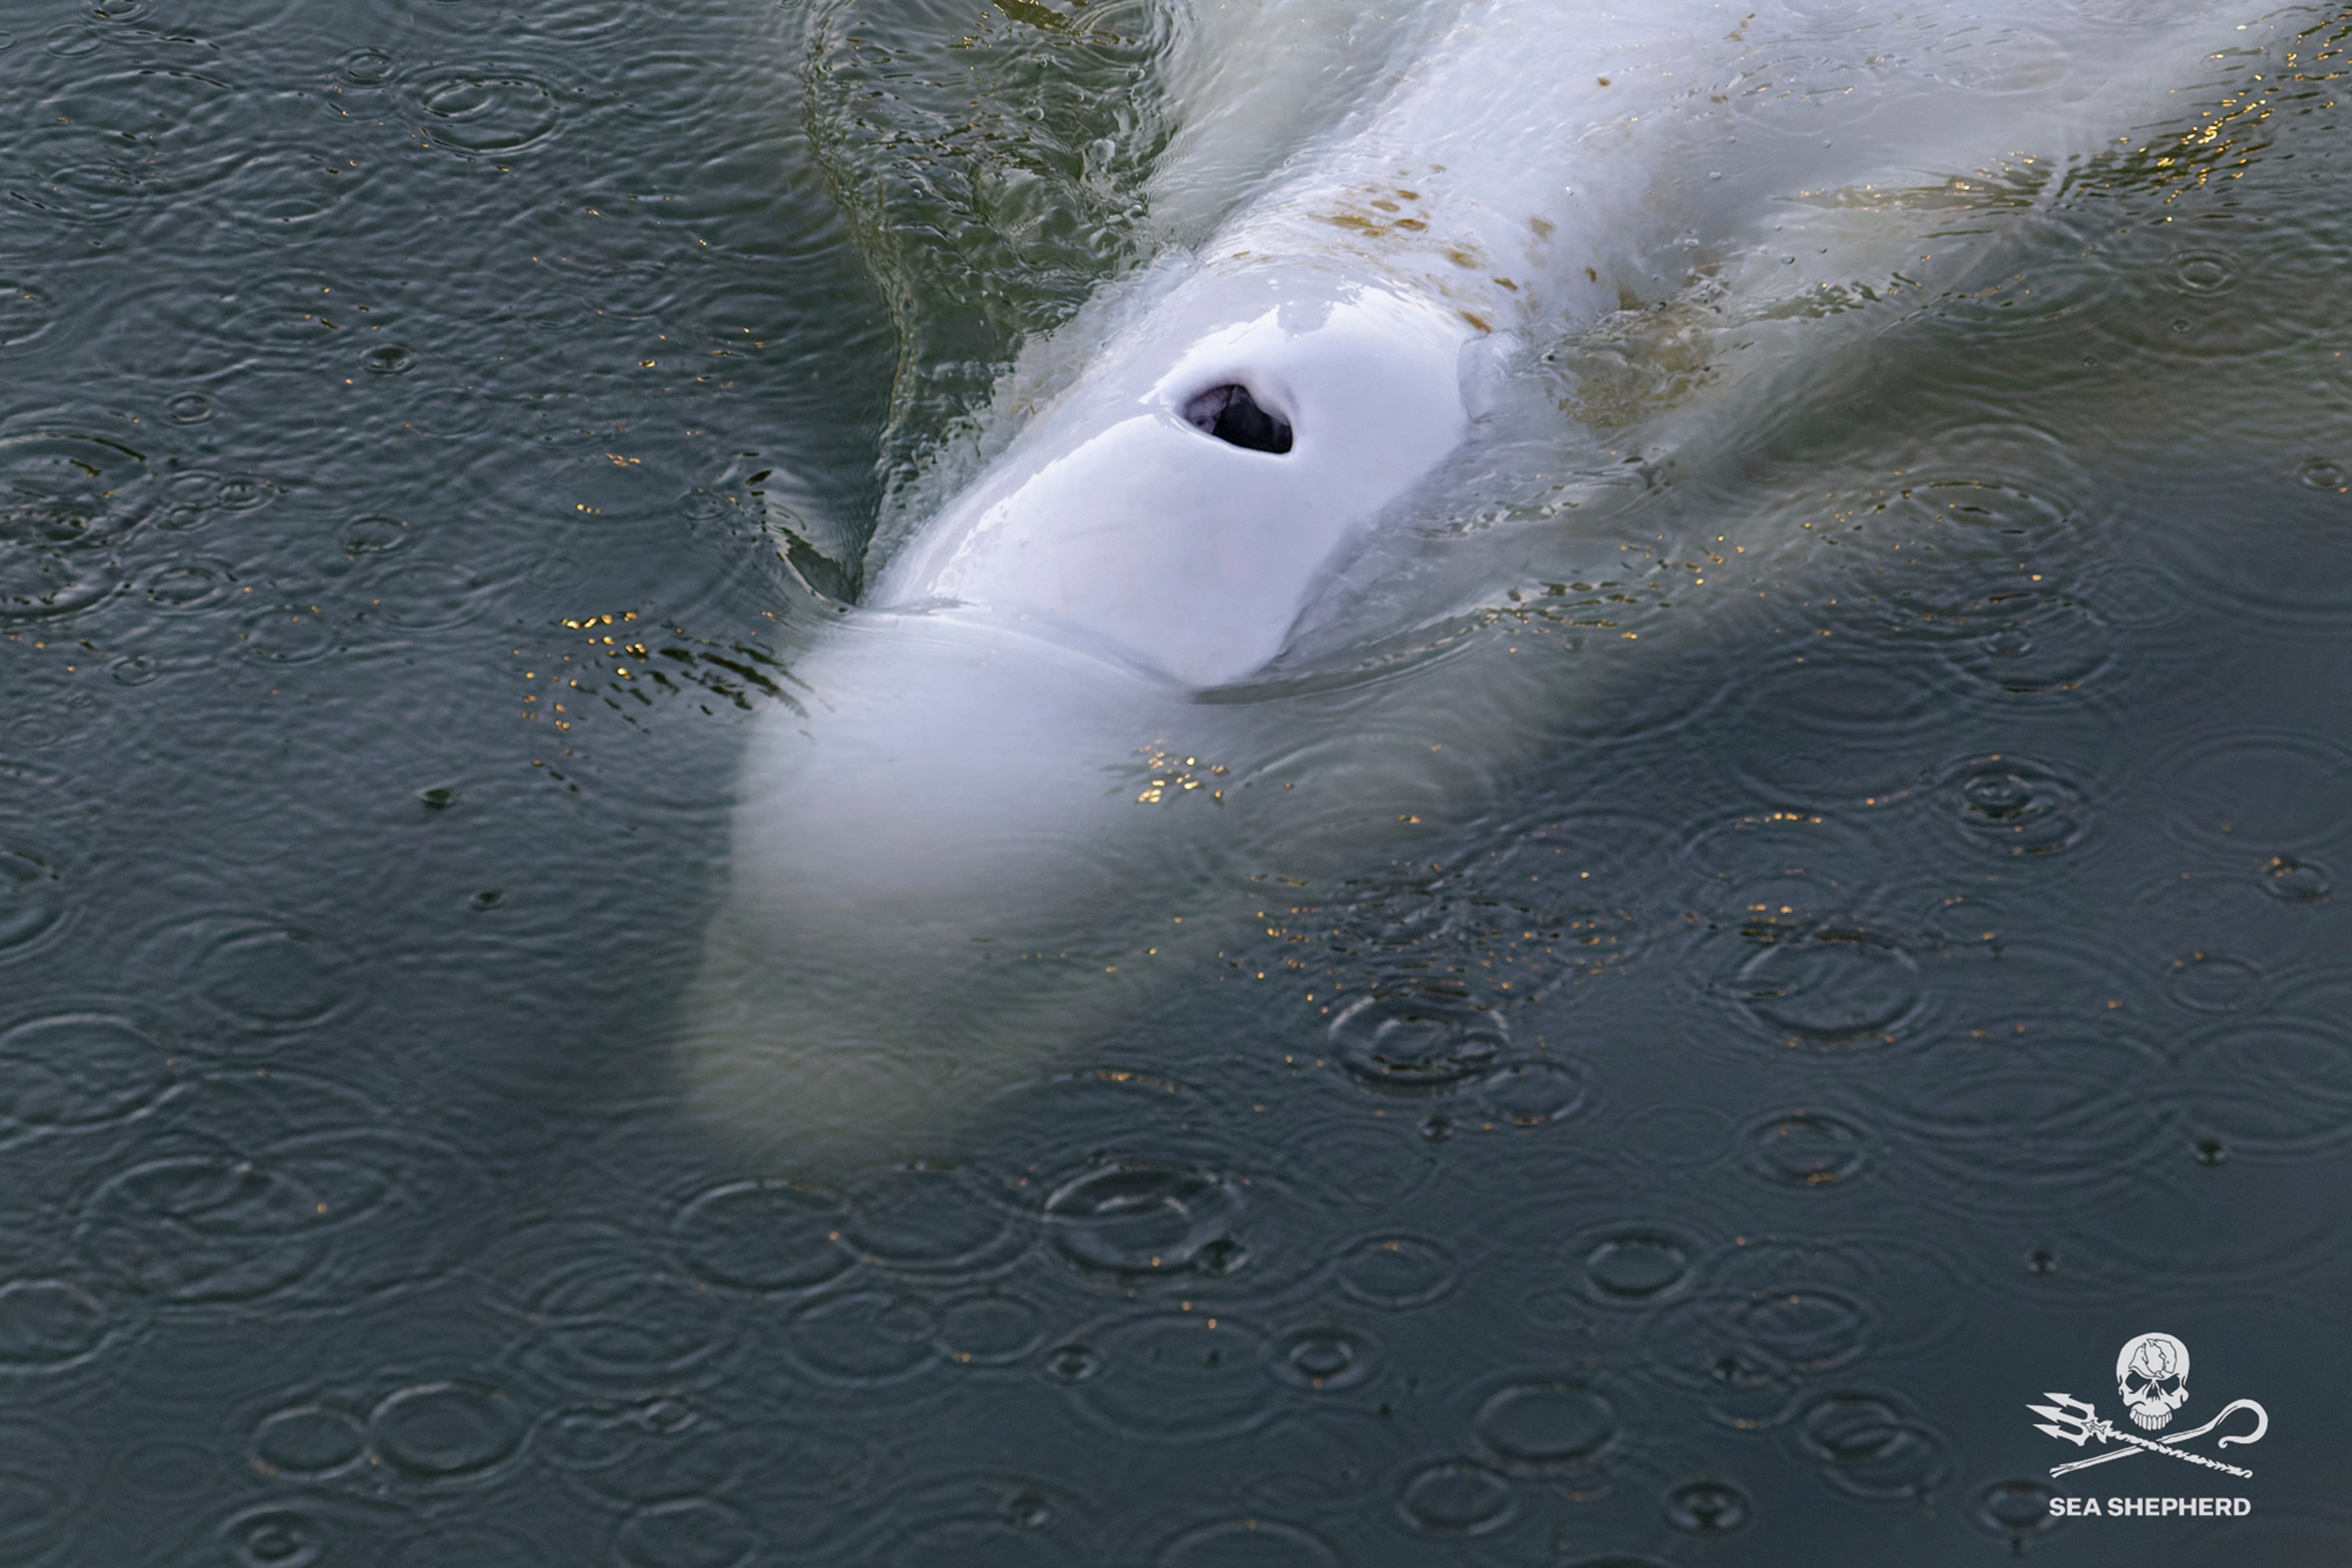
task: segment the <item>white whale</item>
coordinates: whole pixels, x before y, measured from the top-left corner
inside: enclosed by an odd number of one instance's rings
[[[893,543],[860,610],[813,637],[793,659],[811,712],[766,720],[743,761],[727,893],[689,1000],[684,1058],[698,1105],[754,1140],[807,1154],[920,1145],[1012,1079],[1045,1070],[1130,1010],[1155,1005],[1168,972],[1211,956],[1237,879],[1276,861],[1306,873],[1382,850],[1400,821],[1450,808],[1507,767],[1514,706],[1560,701],[1487,659],[1341,698],[1254,679],[1346,621],[1340,590],[1411,564],[1395,519],[1446,510],[1597,450],[1529,366],[1627,303],[1655,304],[1702,275],[1718,319],[1757,321],[1826,286],[1931,291],[1974,263],[2065,169],[2188,110],[2179,92],[2295,18],[2200,0],[1790,1],[1464,0],[1406,11],[1377,27],[1350,6],[1196,0],[1165,68],[1185,121],[1152,185],[1166,250],[1032,353],[1006,392],[1018,433],[941,508]],[[1760,395],[1805,366],[1765,353],[1759,374],[1717,378],[1717,405]],[[1956,216],[1952,189],[1990,171],[2009,195]],[[1810,354],[1866,353],[1865,335],[1816,331],[1794,340]],[[1433,616],[1496,589],[1434,575]]]

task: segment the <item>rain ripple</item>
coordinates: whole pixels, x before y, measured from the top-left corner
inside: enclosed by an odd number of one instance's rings
[[[845,1201],[828,1189],[787,1180],[771,1179],[730,1184],[706,1191],[682,1206],[673,1223],[672,1235],[688,1268],[698,1277],[721,1286],[762,1292],[802,1290],[819,1286],[853,1266],[856,1259],[842,1239],[847,1211]]]
[[[936,1168],[919,1163],[889,1168],[856,1182],[846,1194],[849,1212],[842,1231],[848,1244],[869,1261],[898,1273],[950,1276],[968,1281],[1012,1265],[1028,1247],[1032,1236],[1025,1215],[1002,1192],[992,1187],[971,1167]]]
[[[1889,1119],[1909,1136],[1906,1164],[1937,1175],[1954,1205],[1974,1214],[2042,1213],[2055,1200],[2079,1204],[2134,1185],[2167,1146],[2160,1099],[2143,1090],[2164,1079],[2163,1064],[2149,1053],[2095,1037],[2060,1038],[2035,1037],[2033,1045],[1990,1046],[1937,1073],[1916,1098]]]
[[[2088,827],[2078,788],[2054,769],[2030,759],[2004,752],[1963,759],[1943,769],[1941,786],[1958,805],[1954,815],[1969,838],[1989,849],[2008,856],[2044,856],[2063,852],[2081,841]]]
[[[1460,1280],[1460,1268],[1448,1249],[1433,1239],[1394,1234],[1378,1236],[1352,1244],[1340,1253],[1334,1273],[1340,1291],[1369,1305],[1398,1310],[1425,1306],[1449,1294]]]
[[[16,1279],[0,1285],[0,1373],[21,1374],[49,1373],[79,1365],[101,1353],[121,1324],[105,1301],[81,1287],[65,1279]]]
[[[949,1563],[982,1568],[1049,1568],[1101,1560],[1105,1552],[1084,1542],[1089,1521],[1085,1499],[1051,1481],[1017,1472],[961,1474],[925,1480],[889,1499],[882,1515],[890,1522],[883,1543],[858,1558],[884,1568],[928,1568]]]
[[[32,948],[58,925],[67,907],[61,875],[46,858],[16,849],[0,847],[0,956],[11,956]]]
[[[362,994],[360,966],[336,942],[308,928],[268,914],[226,910],[178,917],[138,943],[131,963],[131,972],[151,976],[201,1005],[208,1021],[234,1049],[256,1048],[278,1037],[310,1031],[340,1018],[357,1005]]]
[[[1569,1378],[1514,1381],[1491,1394],[1479,1406],[1472,1423],[1473,1433],[1488,1463],[1507,1474],[1527,1477],[1550,1476],[1601,1464],[1625,1439],[1614,1404],[1603,1390],[1586,1380]]]
[[[740,1346],[741,1300],[712,1292],[692,1280],[647,1270],[636,1248],[618,1236],[586,1227],[559,1227],[530,1239],[530,1250],[551,1247],[568,1234],[581,1245],[560,1252],[560,1262],[529,1289],[525,1309],[539,1331],[532,1361],[566,1389],[703,1386],[727,1377]]]
[[[1949,1439],[1910,1410],[1897,1394],[1843,1392],[1825,1395],[1810,1405],[1792,1423],[1787,1445],[1794,1456],[1811,1464],[1832,1488],[1851,1497],[1875,1503],[1923,1504],[1949,1479],[1952,1469]]]
[[[89,1468],[67,1436],[23,1416],[0,1421],[0,1552],[28,1568],[68,1558],[85,1514]]]
[[[1874,1048],[1921,1032],[1931,1010],[1917,956],[1906,944],[1880,930],[1850,919],[1785,924],[1797,911],[1778,912],[1766,906],[1726,949],[1729,972],[1717,984],[1717,992],[1747,1024],[1778,1045],[1816,1052]]]
[[[1402,1479],[1398,1490],[1398,1509],[1405,1522],[1420,1534],[1440,1537],[1466,1537],[1493,1533],[1513,1521],[1517,1498],[1505,1478],[1471,1458],[1454,1458],[1422,1467]]]
[[[2324,1020],[2290,1017],[2231,1020],[2195,1038],[2182,1054],[2177,1076],[2167,1085],[2165,1098],[2200,1138],[2215,1140],[2220,1150],[2272,1157],[2306,1157],[2352,1143],[2352,1047],[2347,1047],[2339,1016]]]
[[[460,1381],[420,1384],[396,1391],[379,1405],[370,1416],[371,1447],[406,1479],[428,1482],[470,1480],[488,1474],[520,1452],[530,1425],[503,1390]]]
[[[1260,1331],[1230,1318],[1197,1312],[1166,1312],[1107,1325],[1091,1336],[1098,1361],[1097,1371],[1071,1387],[1071,1396],[1080,1413],[1101,1428],[1122,1438],[1194,1442],[1224,1441],[1264,1428],[1289,1407],[1276,1397],[1266,1342]]]
[[[640,1510],[621,1524],[614,1538],[614,1552],[625,1568],[737,1568],[750,1561],[761,1545],[761,1532],[741,1511],[715,1499],[689,1498],[655,1503]]]
[[[1049,1232],[1058,1251],[1080,1267],[1114,1274],[1146,1275],[1199,1271],[1220,1275],[1233,1272],[1247,1256],[1235,1234],[1244,1207],[1240,1186],[1223,1176],[1186,1167],[1125,1160],[1082,1172],[1054,1189],[1044,1205]]]
[[[522,69],[508,70],[471,70],[435,76],[412,85],[408,90],[433,142],[464,153],[504,158],[540,148],[554,138],[565,116],[565,94]]]
[[[1814,1242],[1741,1237],[1709,1257],[1706,1287],[1643,1320],[1649,1362],[1664,1377],[1697,1396],[1713,1419],[1742,1430],[1776,1426],[1796,1418],[1807,1392],[1871,1358],[1915,1353],[1957,1331],[1963,1296],[1948,1283],[1928,1294],[1929,1284],[1946,1277],[1943,1260],[1890,1235]],[[1897,1321],[1879,1303],[1897,1290],[1911,1306]]]
[[[1252,1517],[1218,1521],[1195,1527],[1168,1543],[1153,1558],[1154,1568],[1338,1568],[1343,1558],[1328,1541],[1306,1528],[1275,1520]]]
[[[1841,1115],[1811,1109],[1771,1114],[1751,1124],[1742,1136],[1748,1167],[1772,1186],[1819,1192],[1832,1189],[1858,1175],[1873,1157],[1874,1135],[1858,1122]]]
[[[2188,738],[2151,768],[2153,775],[2166,782],[2165,825],[2172,836],[2192,848],[2224,847],[2273,856],[2314,850],[2342,837],[2347,824],[2337,805],[2339,782],[2352,773],[2352,752],[2309,731],[2233,727]]]
[[[1680,1483],[1666,1493],[1661,1509],[1667,1524],[1685,1534],[1706,1538],[1729,1534],[1745,1525],[1753,1515],[1753,1504],[1745,1492],[1727,1483],[1706,1479]]]
[[[257,1426],[250,1446],[252,1459],[266,1473],[308,1479],[329,1477],[358,1462],[368,1452],[368,1435],[363,1422],[345,1410],[310,1403],[274,1410]]]

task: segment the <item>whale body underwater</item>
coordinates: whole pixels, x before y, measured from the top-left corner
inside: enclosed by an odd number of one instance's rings
[[[2037,4],[1469,0],[1375,18],[1332,5],[1202,1],[1175,15],[1160,71],[1179,122],[1148,187],[1158,245],[1004,378],[993,452],[912,527],[880,532],[861,605],[809,627],[789,659],[805,712],[774,708],[757,725],[738,781],[728,882],[688,999],[680,1058],[698,1109],[754,1145],[800,1153],[923,1152],[1010,1084],[1055,1070],[1213,953],[1269,868],[1304,881],[1394,851],[1421,817],[1476,816],[1528,761],[1526,716],[1577,700],[1496,651],[1383,662],[1363,649],[1475,608],[1507,580],[1515,531],[1575,530],[1573,510],[1495,527],[1434,568],[1416,556],[1428,526],[1564,470],[1620,460],[1539,372],[1547,352],[1700,278],[1715,318],[1759,321],[1811,289],[1932,296],[1980,259],[2065,170],[2183,112],[2182,84],[2293,29],[2293,14],[2168,0],[2043,0]],[[1814,330],[1675,414],[1695,449],[1821,357],[1867,353],[1867,331]],[[1990,171],[2014,195],[1955,237],[1948,192]],[[1758,571],[1773,542],[1751,540],[1740,563]]]

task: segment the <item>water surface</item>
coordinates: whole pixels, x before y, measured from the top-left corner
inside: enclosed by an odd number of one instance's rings
[[[1310,881],[1268,863],[1248,919],[1057,1070],[995,1093],[965,1132],[844,1173],[733,1150],[688,1116],[665,1042],[724,876],[730,768],[755,716],[791,700],[793,626],[857,587],[859,552],[992,440],[991,388],[1013,354],[1157,244],[1137,193],[1170,132],[1150,70],[1168,23],[1150,8],[420,0],[373,7],[20,3],[0,23],[0,658],[1,1549],[12,1563],[497,1565],[1973,1562],[2329,1563],[2352,1547],[2338,1487],[2352,1085],[2343,877],[2352,873],[2352,389],[2337,35],[2214,65],[2173,122],[2023,195],[1956,200],[1954,224],[2006,226],[1962,287],[1911,299],[1836,298],[1753,328],[1778,389],[1691,420],[1740,346],[1677,356],[1698,283],[1633,307],[1556,361],[1563,405],[1611,444],[1609,478],[1430,522],[1418,580],[1478,582],[1474,608],[1432,622],[1360,599],[1406,672],[1300,698],[1369,715],[1445,658],[1549,660],[1562,699],[1421,840]],[[2062,1482],[2023,1404],[2061,1388],[2112,1415],[2115,1348],[2154,1327],[2194,1348],[2192,1417],[2251,1396],[2271,1417],[2247,1483],[2147,1457]],[[2243,1521],[2053,1521],[2056,1492],[2252,1496]],[[1772,542],[1780,580],[1741,567],[1735,541]]]

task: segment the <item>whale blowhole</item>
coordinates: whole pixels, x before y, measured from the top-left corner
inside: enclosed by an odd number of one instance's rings
[[[1279,455],[1290,452],[1294,442],[1291,424],[1279,414],[1263,407],[1247,388],[1237,384],[1223,384],[1204,390],[1185,402],[1183,412],[1187,420],[1196,427],[1220,440],[1243,448]]]

